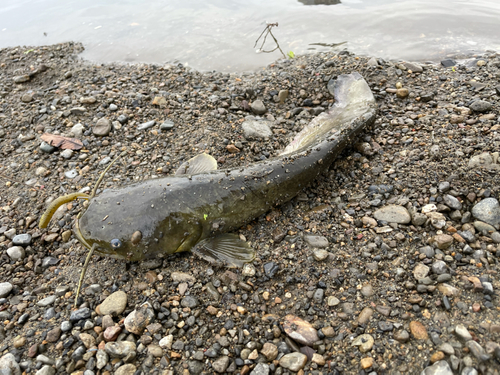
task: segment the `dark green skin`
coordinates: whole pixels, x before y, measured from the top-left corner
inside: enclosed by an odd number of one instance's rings
[[[367,125],[373,123],[376,112],[374,100],[369,100],[362,111],[355,111],[352,116],[347,116],[334,128],[319,136],[321,141],[305,146],[276,158],[252,164],[246,167],[218,170],[192,176],[184,175],[148,180],[122,188],[106,190],[90,201],[90,205],[79,221],[79,225],[82,236],[91,246],[97,242],[99,253],[116,258],[136,261],[189,250],[202,240],[222,232],[230,232],[265,213],[273,207],[289,201],[308,185],[323,171],[329,168],[343,148]],[[134,245],[130,240],[136,230],[142,233],[141,241]],[[336,92],[336,99],[340,104],[350,99]],[[118,238],[121,242],[121,248],[113,248],[110,242]]]

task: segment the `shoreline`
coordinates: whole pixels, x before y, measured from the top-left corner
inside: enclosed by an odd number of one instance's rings
[[[0,370],[6,362],[29,373],[122,374],[147,373],[170,374],[232,373],[413,374],[498,374],[500,370],[500,322],[498,305],[500,245],[500,158],[500,53],[488,53],[460,64],[394,62],[342,52],[308,55],[279,61],[252,73],[199,72],[178,64],[94,64],[80,60],[81,43],[63,43],[53,46],[0,49],[0,124],[2,203],[0,214]],[[241,166],[277,155],[301,128],[335,102],[326,85],[332,78],[357,69],[369,83],[380,109],[374,126],[364,132],[315,183],[290,202],[271,211],[237,231],[257,250],[257,259],[243,270],[218,268],[187,253],[136,264],[94,255],[86,277],[78,310],[73,310],[74,292],[86,252],[70,232],[83,203],[75,201],[61,207],[45,231],[36,226],[49,201],[68,193],[92,188],[104,167],[122,151],[127,155],[108,172],[100,190],[173,173],[182,162],[204,151],[213,155],[221,168]],[[43,133],[78,138],[83,146],[78,150],[62,150],[41,146]],[[259,131],[250,132],[243,124],[268,128],[272,135],[263,138]],[[138,313],[151,318],[130,325],[129,319]],[[290,324],[305,337],[294,342]]]

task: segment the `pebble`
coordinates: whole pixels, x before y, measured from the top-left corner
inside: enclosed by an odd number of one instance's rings
[[[3,375],[4,373],[7,375],[21,375],[21,370],[18,363],[17,362],[14,355],[10,353],[5,353],[0,359],[0,373]]]
[[[13,237],[12,240],[12,241],[14,245],[23,246],[27,246],[31,244],[32,236],[29,234],[23,233],[25,234],[19,234]]]
[[[330,253],[327,251],[323,249],[315,248],[313,251],[313,256],[316,261],[323,261],[328,258],[328,257]]]
[[[114,358],[124,358],[128,356],[132,353],[136,351],[136,347],[135,343],[128,341],[119,341],[117,342],[110,342],[106,343],[104,349],[108,355]]]
[[[64,150],[59,154],[64,158],[67,159],[70,159],[73,155],[74,151],[70,149],[66,149]]]
[[[160,126],[160,130],[162,131],[166,131],[170,130],[174,128],[174,122],[170,120],[165,120]]]
[[[362,369],[367,369],[373,366],[374,360],[372,357],[365,357],[360,360],[360,362]]]
[[[472,340],[472,336],[471,335],[464,325],[460,324],[455,327],[455,332],[456,334],[461,340],[466,341]]]
[[[114,374],[117,375],[133,375],[136,373],[137,369],[135,365],[131,364],[124,364],[117,369]]]
[[[19,246],[14,246],[7,249],[7,255],[14,261],[21,260],[25,258],[25,252],[23,247]]]
[[[137,130],[144,130],[148,129],[152,127],[156,124],[156,121],[152,120],[153,121],[147,121],[149,122],[142,123],[138,125]]]
[[[56,369],[51,366],[47,365],[44,365],[41,369],[36,372],[36,375],[53,375],[56,373]]]
[[[273,361],[278,355],[278,350],[277,346],[271,343],[264,343],[263,348],[262,346],[261,352],[267,359],[269,361]]]
[[[492,109],[492,105],[490,102],[482,100],[476,100],[470,105],[470,109],[476,112],[482,112],[480,113],[486,112]]]
[[[291,338],[301,344],[308,346],[312,346],[314,342],[318,341],[319,339],[316,329],[308,322],[300,318],[292,315],[285,316],[283,325],[285,333]]]
[[[390,223],[407,224],[411,222],[411,217],[406,208],[396,205],[389,205],[376,210],[373,215],[376,219],[380,221],[385,221]]]
[[[99,307],[99,313],[102,315],[106,315],[117,316],[121,314],[125,310],[127,303],[127,294],[122,291],[116,291],[110,295],[103,301]]]
[[[297,372],[302,369],[306,365],[307,361],[307,356],[304,354],[297,352],[292,352],[294,353],[285,354],[279,361],[279,365],[284,368],[292,371]]]
[[[433,365],[426,368],[421,372],[421,375],[453,375],[453,372],[446,361],[442,360],[435,363]]]
[[[417,263],[413,271],[414,278],[418,280],[423,279],[428,276],[430,269],[429,267],[421,263]]]
[[[477,219],[484,222],[496,227],[496,226],[500,225],[500,205],[498,201],[494,198],[485,198],[475,205],[474,206],[471,211],[473,216]]]
[[[262,363],[258,363],[255,367],[250,374],[251,375],[267,375],[270,373],[270,369],[268,364]]]
[[[453,240],[454,240],[452,236],[445,234],[439,234],[433,237],[437,248],[442,250],[446,250],[447,249],[453,244]]]
[[[227,356],[223,356],[219,358],[212,363],[212,366],[215,371],[219,373],[224,373],[228,367],[229,366],[230,358]]]
[[[108,136],[111,131],[112,127],[112,124],[110,120],[105,118],[100,118],[97,122],[93,127],[92,129],[92,133],[97,136]],[[118,121],[120,121],[119,118]]]
[[[353,341],[351,345],[353,346],[357,346],[360,352],[363,353],[367,352],[371,350],[375,342],[373,337],[369,334],[363,334],[361,335],[356,337]]]
[[[417,321],[412,321],[409,326],[411,334],[412,334],[415,339],[420,340],[424,340],[428,339],[428,335],[427,330],[423,324]]]
[[[261,115],[265,113],[266,113],[267,110],[262,100],[256,100],[252,102],[250,106],[254,114],[255,113],[257,115]]]
[[[53,295],[51,296],[49,296],[37,302],[37,306],[44,307],[46,307],[54,303],[57,297],[58,296]]]
[[[70,318],[70,322],[76,322],[81,320],[90,318],[91,316],[91,312],[89,308],[88,307],[84,307],[84,308],[79,309],[71,312]]]
[[[267,139],[273,135],[270,125],[270,121],[264,120],[246,119],[241,125],[245,139]]]
[[[446,193],[443,197],[443,200],[446,205],[451,208],[455,210],[460,210],[462,209],[462,205],[461,203],[458,199],[451,195],[447,194]]]
[[[71,179],[72,179],[78,176],[78,171],[74,169],[73,170],[67,171],[64,173],[66,178]]]
[[[142,334],[147,325],[149,325],[151,321],[154,317],[154,312],[147,303],[142,305],[139,309],[134,310],[125,318],[124,323],[126,329],[130,332],[138,335]]]
[[[56,149],[56,147],[50,145],[44,141],[42,141],[42,143],[40,145],[40,150],[43,152],[47,153],[51,153],[55,151]]]
[[[315,248],[324,248],[328,247],[329,243],[327,238],[323,236],[310,235],[306,235],[305,237],[304,235],[304,240],[310,247]]]

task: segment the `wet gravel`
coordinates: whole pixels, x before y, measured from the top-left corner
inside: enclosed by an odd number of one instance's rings
[[[461,60],[421,63],[386,61],[343,53],[325,53],[279,61],[254,73],[197,72],[181,65],[98,65],[79,60],[80,44],[68,43],[45,47],[0,49],[0,255],[0,372],[11,374],[199,374],[206,373],[273,374],[500,374],[500,312],[498,301],[500,246],[500,55],[493,52]],[[216,157],[220,167],[242,166],[277,155],[303,126],[334,103],[327,84],[338,75],[358,70],[371,86],[380,108],[377,120],[316,182],[292,201],[267,213],[238,231],[257,250],[257,260],[241,269],[217,268],[187,253],[137,264],[94,255],[77,308],[73,309],[74,293],[86,252],[70,231],[83,202],[75,201],[62,206],[47,229],[39,230],[38,222],[48,203],[59,196],[78,191],[90,191],[107,163],[124,151],[125,155],[108,173],[100,190],[173,173],[182,162],[204,151]],[[80,139],[80,150],[64,150],[42,142],[43,133]]]

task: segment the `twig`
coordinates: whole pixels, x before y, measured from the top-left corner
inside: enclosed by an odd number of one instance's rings
[[[278,27],[278,22],[274,23],[268,23],[256,41],[254,45],[254,49],[256,47],[258,42],[262,37],[264,34],[264,37],[261,45],[259,49],[261,52],[268,53],[274,52],[275,50],[279,49],[285,59],[287,57],[286,56],[280,47],[278,42],[274,35],[273,36],[272,29],[274,27]],[[275,48],[271,50],[267,50],[267,51],[263,49],[268,35],[271,35],[276,44]]]

